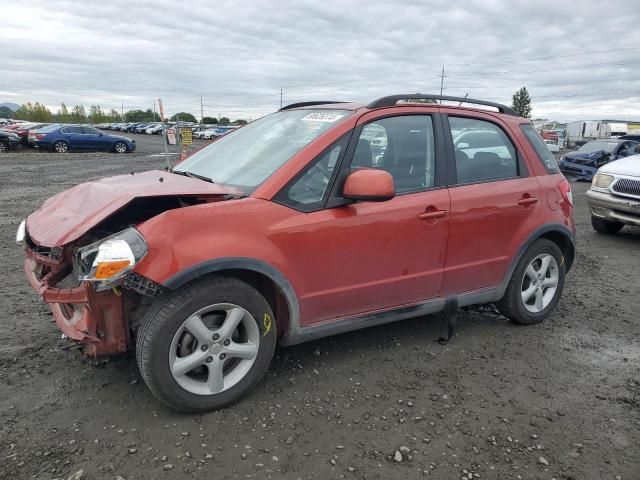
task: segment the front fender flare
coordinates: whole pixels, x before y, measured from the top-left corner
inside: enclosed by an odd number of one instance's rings
[[[297,296],[291,284],[285,276],[274,266],[261,260],[247,257],[227,257],[217,259],[209,260],[193,265],[177,273],[166,280],[161,284],[166,288],[172,290],[176,290],[189,282],[206,275],[227,270],[242,270],[259,273],[267,277],[273,282],[284,297],[286,301],[289,312],[289,317],[287,320],[287,331],[283,332],[284,337],[288,335],[292,328],[296,328],[299,323],[299,306]]]

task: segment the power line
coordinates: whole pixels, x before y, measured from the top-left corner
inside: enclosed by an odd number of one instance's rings
[[[523,62],[544,60],[570,58],[607,53],[620,52],[632,50],[637,50],[637,47],[632,47],[628,48],[585,52],[551,56],[524,58],[526,57],[508,58],[492,58],[494,59],[475,62],[457,63],[445,62],[450,66],[464,66],[483,65],[495,63],[516,62]],[[391,74],[387,74],[379,76],[368,76],[368,79],[375,79],[373,80],[402,76],[406,77],[410,72],[404,71]],[[355,83],[362,83],[362,80],[351,80],[343,82],[315,83],[312,86],[324,86],[341,85]],[[285,85],[284,88],[295,88],[308,86],[306,84],[300,84],[296,85]],[[531,73],[527,71],[521,73]]]
[[[596,68],[610,66],[626,65],[640,62],[640,58],[638,59],[626,60],[622,61],[574,65],[563,67],[557,67],[546,69],[518,70],[494,71],[476,72],[456,74],[450,74],[451,77],[457,77],[483,75],[504,75],[524,73],[534,73],[554,71],[563,71],[595,67]]]
[[[571,58],[580,56],[593,55],[608,53],[615,53],[634,50],[637,50],[637,47],[627,47],[629,48],[612,49],[608,50],[594,51],[561,55],[553,55],[527,58],[523,57],[505,58],[493,60],[496,62],[520,62],[537,61],[553,59]],[[484,61],[461,63],[455,63],[447,62],[447,65],[454,66],[467,66],[490,63],[492,62],[486,58]]]

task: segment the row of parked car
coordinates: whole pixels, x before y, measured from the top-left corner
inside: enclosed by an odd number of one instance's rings
[[[108,123],[95,125],[95,127],[104,130],[113,130],[131,133],[157,135],[161,134],[163,127],[161,122],[130,122],[128,123]],[[194,138],[209,139],[219,137],[236,128],[236,126],[219,126],[215,124],[209,124],[201,125],[190,122],[178,122],[180,128],[188,128],[192,130]],[[166,128],[176,128],[176,122],[164,124]]]
[[[28,136],[30,131],[38,129],[49,125],[45,123],[23,122],[15,122],[2,125],[0,129],[0,153],[16,149],[21,145],[28,146]]]
[[[16,122],[4,125],[0,129],[0,153],[15,149],[21,146],[42,149],[62,153],[73,151],[110,151],[118,153],[132,152],[136,147],[136,142],[131,138],[103,131],[108,130],[132,133],[162,134],[162,124],[158,122],[146,123],[120,123],[89,125],[69,124],[52,124],[28,122]],[[199,125],[185,122],[173,123],[165,124],[165,128],[191,128],[194,138],[209,139],[215,139],[238,127],[233,126]]]
[[[24,122],[17,122],[4,126],[0,131],[0,152],[5,152],[22,146],[63,153],[71,151],[105,151],[119,153],[124,153],[134,151],[137,143],[132,139],[124,136],[108,134],[88,125],[66,124],[51,124]]]

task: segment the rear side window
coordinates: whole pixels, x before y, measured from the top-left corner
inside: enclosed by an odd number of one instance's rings
[[[522,124],[521,128],[537,155],[544,165],[548,173],[555,174],[560,172],[558,165],[555,158],[540,136],[533,127],[531,124]]]
[[[517,152],[513,144],[505,132],[498,126],[488,121],[472,118],[449,116],[449,123],[453,140],[457,178],[457,183],[468,183],[488,181],[519,177],[519,168]]]
[[[82,127],[67,127],[62,130],[62,133],[69,134],[83,134]]]

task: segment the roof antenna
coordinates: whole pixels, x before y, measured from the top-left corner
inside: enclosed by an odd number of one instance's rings
[[[465,99],[468,98],[469,93],[467,92],[464,97]],[[463,105],[461,104],[465,102],[461,101],[460,102],[458,106],[459,106]]]

